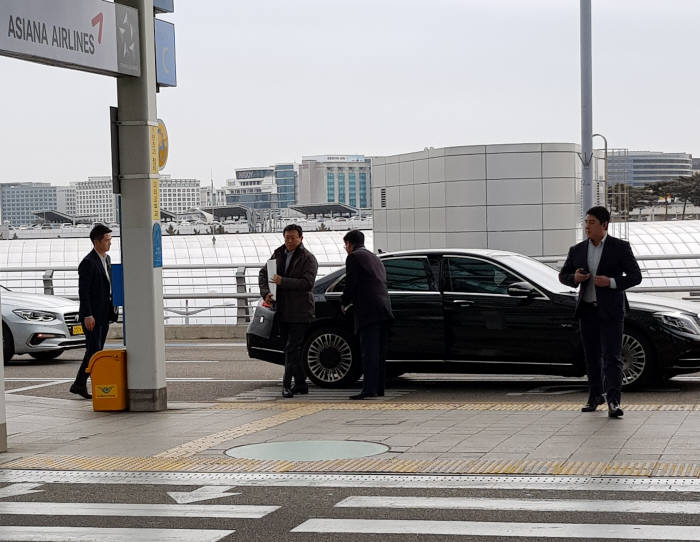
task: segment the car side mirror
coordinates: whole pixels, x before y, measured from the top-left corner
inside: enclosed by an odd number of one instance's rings
[[[524,281],[514,283],[508,286],[507,291],[509,296],[520,298],[531,298],[536,297],[538,293],[534,286],[528,282]]]

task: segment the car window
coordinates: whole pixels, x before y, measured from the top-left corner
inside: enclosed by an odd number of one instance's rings
[[[503,269],[489,262],[477,259],[452,257],[447,259],[447,272],[448,290],[454,292],[490,294],[507,294],[508,286],[521,280]]]
[[[435,289],[434,281],[427,265],[427,260],[424,258],[391,258],[382,260],[386,270],[387,276],[387,284],[388,290],[403,291],[430,291]]]

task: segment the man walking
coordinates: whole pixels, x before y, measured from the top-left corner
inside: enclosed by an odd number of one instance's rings
[[[588,402],[581,408],[582,412],[592,412],[607,400],[609,417],[616,418],[623,416],[624,412],[620,406],[623,364],[621,355],[624,315],[627,304],[625,290],[640,283],[642,279],[640,270],[629,243],[608,235],[607,230],[610,220],[610,213],[605,207],[597,206],[588,210],[585,219],[585,232],[588,239],[570,248],[566,261],[559,275],[559,280],[564,284],[575,288],[580,285],[575,315],[579,320],[585,356],[589,387]]]
[[[88,375],[84,372],[92,355],[103,349],[109,327],[109,322],[117,320],[117,312],[112,303],[111,278],[111,259],[107,253],[110,249],[111,243],[111,229],[101,224],[96,224],[90,232],[90,239],[93,244],[93,250],[88,253],[81,262],[78,269],[79,277],[79,314],[86,338],[86,348],[84,357],[73,384],[70,388],[70,392],[88,399],[92,397],[86,387]]]
[[[269,282],[276,284],[276,314],[285,343],[284,351],[285,361],[282,396],[286,398],[292,398],[294,394],[308,394],[308,387],[301,358],[301,352],[307,326],[314,316],[314,304],[312,291],[318,268],[317,259],[302,244],[303,236],[302,227],[291,223],[283,229],[284,244],[275,250],[270,259],[275,260],[277,272],[268,280],[267,264],[263,265],[259,273],[259,282],[260,294],[267,303],[272,303]]]
[[[358,230],[351,230],[343,238],[347,252],[345,286],[340,300],[344,311],[352,304],[353,308],[355,334],[359,333],[361,355],[364,378],[363,390],[358,394],[349,398],[357,400],[384,395],[386,334],[388,322],[394,318],[387,289],[386,272],[381,260],[364,246],[364,234]]]

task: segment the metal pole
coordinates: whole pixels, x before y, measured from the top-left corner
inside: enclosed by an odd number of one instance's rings
[[[159,411],[167,409],[163,314],[162,268],[154,266],[154,250],[153,235],[154,225],[160,222],[157,150],[154,139],[157,135],[156,89],[153,0],[116,0],[120,3],[138,9],[140,44],[141,77],[124,77],[117,79],[117,92],[119,115],[119,157],[123,215],[121,233],[124,276],[124,302],[129,400],[129,409],[133,411]]]
[[[592,64],[591,41],[591,0],[580,0],[580,43],[581,77],[581,146],[582,152],[581,157],[583,165],[582,172],[582,200],[583,206],[582,215],[593,205],[592,160]]]
[[[604,200],[604,204],[607,208],[608,204],[608,145],[607,138],[601,134],[596,133],[591,136],[594,137],[601,137],[604,142]]]

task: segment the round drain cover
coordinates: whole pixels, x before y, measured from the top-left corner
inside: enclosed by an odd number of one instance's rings
[[[239,446],[226,450],[225,454],[231,457],[249,459],[274,460],[307,461],[346,459],[364,457],[381,454],[389,450],[388,446],[372,442],[354,441],[336,441],[321,440],[317,441],[295,441],[273,442]]]

